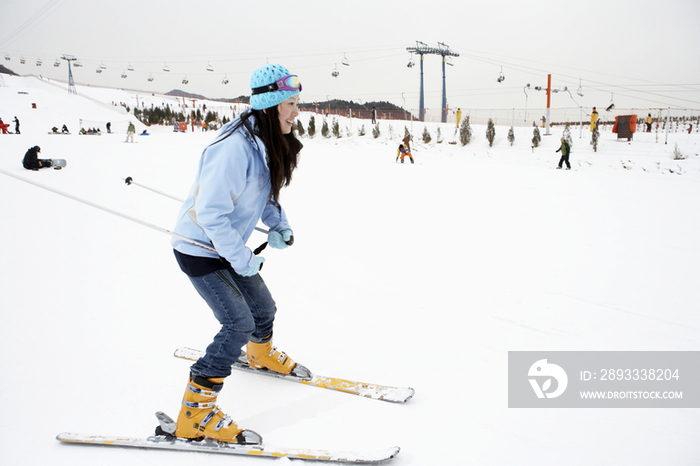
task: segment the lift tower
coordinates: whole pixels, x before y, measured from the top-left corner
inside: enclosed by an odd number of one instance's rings
[[[73,56],[64,54],[61,58],[67,61],[68,65],[68,70],[69,86],[68,90],[69,94],[77,94],[77,92],[74,81],[71,68],[71,62],[78,60]]]
[[[424,76],[423,67],[424,55],[429,54],[442,55],[443,87],[442,94],[442,121],[444,124],[447,120],[446,76],[445,69],[446,64],[452,65],[448,60],[449,57],[459,57],[459,54],[450,50],[449,46],[443,43],[438,43],[438,48],[430,47],[426,44],[416,40],[416,47],[407,47],[407,51],[420,55],[420,68],[421,72],[420,91],[420,104],[419,113],[420,121],[424,121]]]

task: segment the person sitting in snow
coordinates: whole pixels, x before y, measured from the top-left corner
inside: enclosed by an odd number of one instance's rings
[[[67,134],[69,134],[70,133],[66,125],[64,124],[62,127],[62,128],[61,132]]]
[[[39,159],[38,154],[41,150],[39,146],[34,146],[26,151],[23,161],[23,165],[25,169],[30,170],[37,171],[41,168],[46,168],[51,167],[52,163],[50,159]]]

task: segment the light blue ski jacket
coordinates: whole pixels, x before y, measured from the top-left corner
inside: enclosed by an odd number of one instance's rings
[[[271,231],[291,230],[284,210],[269,199],[271,184],[266,152],[263,142],[243,125],[230,135],[231,127],[239,123],[239,117],[222,128],[216,140],[203,151],[194,183],[179,212],[174,232],[185,237],[214,247],[218,254],[177,238],[171,240],[172,247],[181,253],[193,256],[217,258],[224,257],[239,274],[253,266],[253,252],[246,245],[258,221],[262,221]],[[248,121],[254,126],[256,120],[252,116]]]

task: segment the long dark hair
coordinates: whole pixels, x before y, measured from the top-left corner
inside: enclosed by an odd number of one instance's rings
[[[263,111],[250,109],[243,112],[238,123],[233,126],[219,141],[224,139],[232,134],[242,125],[262,140],[267,152],[267,161],[270,174],[271,187],[270,198],[277,203],[281,188],[290,184],[292,178],[292,174],[298,163],[299,155],[303,145],[295,136],[293,131],[288,134],[282,134],[279,119],[279,113],[276,105]],[[255,125],[251,124],[250,117],[254,117]]]

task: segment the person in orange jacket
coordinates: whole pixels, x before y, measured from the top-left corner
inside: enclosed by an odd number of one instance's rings
[[[411,163],[415,163],[411,153],[409,141],[410,141],[410,136],[406,136],[403,140],[403,143],[398,146],[396,161],[398,161],[399,157],[401,158],[401,163],[404,163],[404,159],[406,156],[410,157]]]

